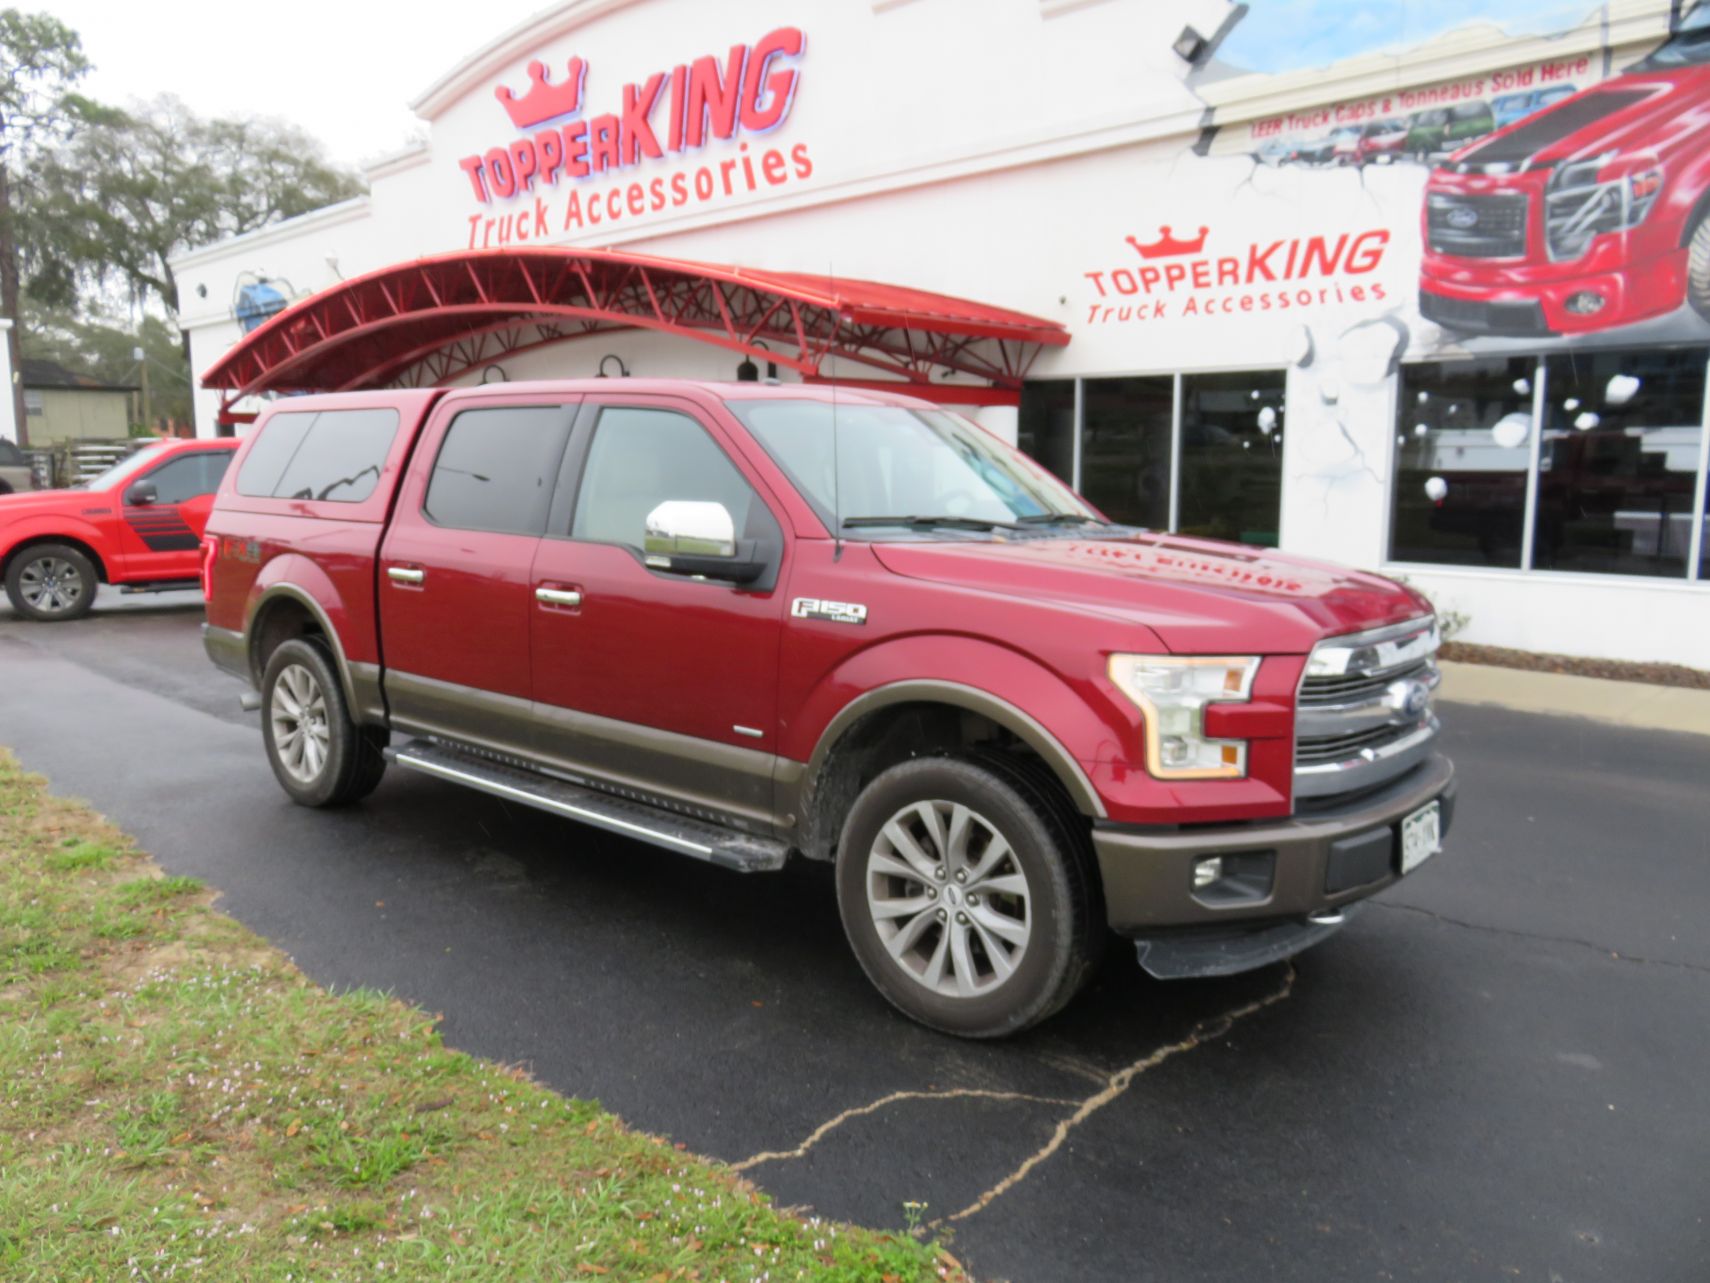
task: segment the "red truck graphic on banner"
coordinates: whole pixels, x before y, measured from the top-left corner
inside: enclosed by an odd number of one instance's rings
[[[1425,318],[1453,331],[1504,336],[1550,336],[1600,331],[1674,311],[1685,301],[1710,320],[1710,6],[1700,6],[1684,18],[1670,38],[1628,72],[1537,112],[1452,155],[1432,175],[1425,188],[1420,309]]]

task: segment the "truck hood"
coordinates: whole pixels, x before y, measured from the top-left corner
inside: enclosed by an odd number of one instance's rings
[[[1701,112],[1695,109],[1710,91],[1710,64],[1625,74],[1554,104],[1474,144],[1450,159],[1451,168],[1500,172],[1547,167],[1600,156],[1607,152],[1661,154],[1702,128]]]
[[[0,495],[0,528],[12,521],[35,515],[59,514],[78,515],[86,507],[110,507],[108,495],[86,491],[50,490]]]
[[[1248,546],[1137,531],[1127,535],[964,542],[874,543],[874,555],[889,571],[902,576],[1007,595],[1027,605],[1047,602],[1149,628],[1176,654],[1306,653],[1321,638],[1408,620],[1431,612],[1427,600],[1390,579]]]

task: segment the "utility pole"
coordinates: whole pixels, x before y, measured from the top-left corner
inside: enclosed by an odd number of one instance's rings
[[[133,347],[133,358],[138,361],[140,373],[141,413],[143,426],[147,429],[151,427],[149,386],[148,381],[148,365],[145,350],[141,345]]]

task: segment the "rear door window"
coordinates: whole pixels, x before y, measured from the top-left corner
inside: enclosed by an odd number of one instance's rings
[[[239,495],[360,504],[375,492],[399,426],[399,415],[394,409],[378,408],[279,414],[270,419],[246,457],[237,485]]]
[[[543,535],[573,412],[565,407],[500,406],[459,412],[448,430],[431,475],[423,511],[433,524],[458,529],[530,535]]]
[[[27,461],[20,448],[8,440],[0,439],[0,466],[13,467],[25,466]]]

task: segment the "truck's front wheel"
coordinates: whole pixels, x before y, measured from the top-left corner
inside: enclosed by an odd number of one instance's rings
[[[942,1031],[968,1037],[995,1037],[1017,1032],[1053,1014],[1072,997],[1089,971],[1099,922],[1083,842],[1025,774],[949,758],[923,758],[894,767],[875,778],[859,796],[846,821],[839,844],[837,879],[841,916],[852,947],[870,980],[893,1005],[917,1021]]]
[[[90,613],[98,586],[98,575],[90,559],[74,546],[56,544],[44,544],[27,548],[16,556],[7,568],[5,579],[6,592],[15,610],[26,618],[46,622],[62,622],[76,619]]]
[[[337,673],[326,651],[313,641],[299,638],[283,642],[270,656],[262,682],[263,733],[267,756],[281,785],[294,801],[309,807],[335,806],[358,800],[377,788],[386,767],[382,751],[387,740],[384,730],[356,725],[350,719]]]
[[[1700,218],[1688,242],[1688,257],[1687,294],[1688,302],[1701,317],[1710,320],[1710,214]]]

